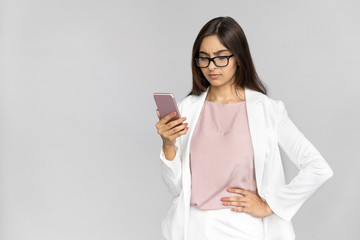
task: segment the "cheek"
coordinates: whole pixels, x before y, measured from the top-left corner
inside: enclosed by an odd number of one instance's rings
[[[232,77],[236,72],[237,67],[236,63],[230,65],[229,63],[229,67],[230,68],[226,69],[227,70],[226,73],[227,76]]]
[[[204,76],[207,76],[207,69],[209,68],[201,68],[201,71]]]

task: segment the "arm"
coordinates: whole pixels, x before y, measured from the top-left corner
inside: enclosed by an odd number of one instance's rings
[[[162,178],[166,185],[170,193],[175,197],[179,195],[181,191],[182,187],[182,164],[181,157],[180,137],[177,137],[175,144],[175,156],[171,159],[167,159],[166,156],[167,155],[173,155],[173,149],[171,150],[167,149],[167,147],[162,146],[160,152],[160,162],[161,172]],[[182,101],[178,106],[180,113],[182,113]],[[165,147],[165,152],[163,151]],[[172,157],[167,156],[170,158]]]
[[[280,187],[269,194],[266,200],[271,209],[279,216],[284,219],[289,221],[306,200],[317,189],[327,180],[333,175],[333,172],[328,164],[319,152],[296,126],[289,117],[283,102],[279,100],[276,100],[276,110],[277,114],[276,127],[276,132],[278,139],[278,143],[292,162],[296,165],[300,172],[293,178],[289,184]]]
[[[176,139],[175,150],[176,150],[175,157],[171,160],[166,159],[163,149],[163,147],[161,147],[160,158],[160,162],[162,178],[166,185],[170,193],[175,197],[179,195],[181,191],[182,187],[182,180],[180,152],[179,142],[179,138]]]

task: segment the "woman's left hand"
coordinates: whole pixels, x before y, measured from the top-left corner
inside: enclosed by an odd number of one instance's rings
[[[225,197],[221,198],[221,201],[223,201],[223,205],[228,206],[236,206],[240,208],[233,208],[230,210],[234,211],[239,212],[244,212],[249,214],[255,217],[261,218],[266,217],[272,214],[273,214],[273,212],[267,203],[261,199],[258,195],[246,190],[238,188],[230,188],[226,191],[233,193],[237,193],[242,195],[244,196],[239,196]]]

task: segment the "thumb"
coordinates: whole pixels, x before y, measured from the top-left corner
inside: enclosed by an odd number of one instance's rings
[[[159,109],[156,110],[158,118],[160,119],[160,114],[158,110]]]

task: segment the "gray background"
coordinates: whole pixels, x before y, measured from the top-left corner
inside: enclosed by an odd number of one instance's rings
[[[358,239],[360,232],[358,217],[360,196],[357,184],[360,180],[359,147],[359,100],[360,32],[359,1],[238,1],[167,1],[67,0],[58,1],[38,0],[2,0],[0,4],[0,33],[1,61],[0,78],[0,240],[115,239],[161,239],[161,224],[171,200],[160,175],[159,160],[161,140],[154,126],[157,120],[152,92],[172,92],[180,102],[191,89],[190,57],[193,42],[200,28],[209,20],[218,16],[231,16],[238,21],[246,33],[256,68],[260,77],[268,87],[270,97],[283,100],[292,120],[328,161],[334,171],[334,177],[327,182],[307,201],[293,219],[297,239]],[[282,153],[288,181],[297,172],[294,167]]]

